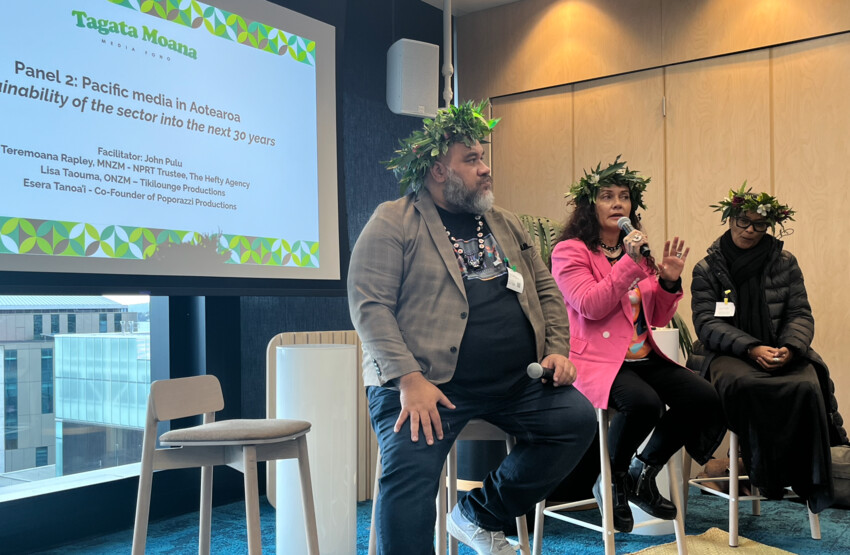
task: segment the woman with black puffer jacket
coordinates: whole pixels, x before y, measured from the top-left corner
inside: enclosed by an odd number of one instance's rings
[[[745,185],[712,207],[722,213],[722,224],[729,220],[729,229],[709,247],[707,256],[695,266],[691,285],[693,321],[698,340],[687,365],[711,381],[721,398],[729,428],[739,436],[742,456],[752,484],[767,498],[780,499],[789,485],[817,513],[830,506],[834,495],[831,464],[830,446],[848,443],[826,364],[811,347],[814,334],[814,322],[801,271],[795,257],[783,248],[783,241],[765,232],[779,224],[785,234],[784,221],[793,220],[794,211],[766,193],[753,194]]]

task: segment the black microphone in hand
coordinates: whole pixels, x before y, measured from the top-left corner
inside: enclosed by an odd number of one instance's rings
[[[527,370],[527,374],[530,378],[535,379],[546,379],[552,381],[554,377],[554,369],[542,367],[539,363],[533,362],[528,365]]]
[[[627,216],[622,216],[617,222],[619,229],[628,234],[636,230]],[[651,256],[650,248],[647,244],[643,244],[640,248],[640,254],[647,258]]]

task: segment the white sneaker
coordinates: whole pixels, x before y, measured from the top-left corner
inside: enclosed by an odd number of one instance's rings
[[[475,550],[478,555],[516,555],[517,548],[510,544],[502,531],[490,531],[479,527],[470,521],[460,512],[459,508],[456,504],[452,511],[447,518],[447,530],[453,537]]]

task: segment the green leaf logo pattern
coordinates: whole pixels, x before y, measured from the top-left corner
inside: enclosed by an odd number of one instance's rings
[[[245,20],[242,16],[193,0],[109,0],[111,3],[159,18],[166,21],[197,29],[203,26],[210,34],[267,52],[279,55],[289,54],[292,60],[309,65],[315,66],[315,42],[255,21]]]
[[[231,254],[228,264],[247,264],[271,266],[293,266],[313,268],[319,267],[320,253],[319,242],[299,240],[291,243],[283,239],[278,239],[251,237],[238,235],[222,234],[219,243],[219,250],[229,250]]]
[[[144,260],[152,257],[159,246],[168,243],[178,244],[182,243],[201,244],[206,235],[195,231],[160,229],[110,224],[106,225],[79,222],[57,221],[0,216],[0,254],[20,254],[137,260]],[[222,234],[217,241],[217,252],[230,254],[227,263],[253,265],[319,267],[319,242],[298,240],[291,242],[281,238],[269,238]]]

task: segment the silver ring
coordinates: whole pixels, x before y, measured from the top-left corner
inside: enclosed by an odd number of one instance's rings
[[[773,360],[773,362],[779,362],[780,360],[780,358],[778,357],[774,357]]]
[[[683,254],[680,250],[679,252],[677,252],[675,256],[678,258],[682,258]]]
[[[633,238],[633,242],[640,242],[642,239],[643,238],[641,234],[636,234]]]

